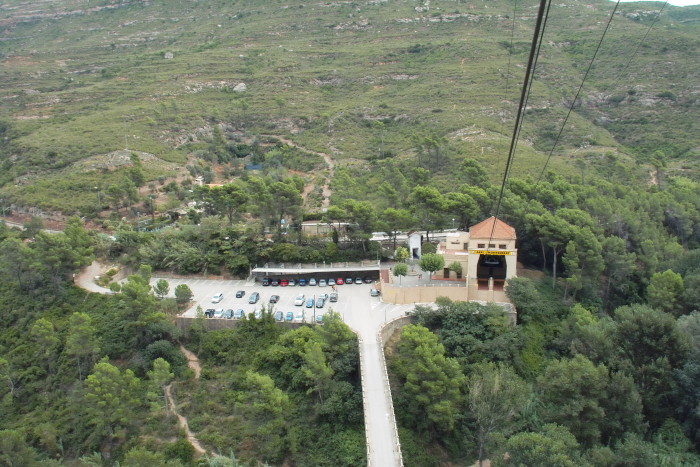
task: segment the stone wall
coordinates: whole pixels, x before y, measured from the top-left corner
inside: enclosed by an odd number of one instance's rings
[[[400,331],[403,327],[409,324],[412,324],[414,320],[414,316],[404,316],[395,319],[386,324],[379,332],[379,338],[383,348],[389,340],[396,331]]]
[[[391,283],[382,282],[381,286],[382,298],[384,302],[395,304],[428,303],[434,303],[438,297],[447,297],[454,301],[476,301],[509,303],[509,300],[503,290],[479,290],[476,284],[472,284],[468,287],[430,286],[415,286],[411,287],[403,286],[396,286]]]
[[[382,283],[381,288],[382,296],[382,300],[389,303],[398,304],[425,303],[431,303],[435,302],[437,297],[447,297],[455,301],[465,301],[469,300],[468,293],[468,289],[464,287],[419,286],[407,287],[397,287],[391,284],[386,283]]]

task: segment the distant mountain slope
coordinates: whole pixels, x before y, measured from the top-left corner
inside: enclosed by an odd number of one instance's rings
[[[309,149],[330,154],[340,163],[356,169],[390,158],[426,167],[434,176],[449,178],[451,170],[464,156],[476,157],[498,178],[507,149],[536,12],[536,2],[501,1],[374,1],[338,2],[250,0],[245,2],[165,1],[12,1],[4,1],[0,22],[0,197],[20,204],[84,213],[95,196],[95,187],[114,183],[124,168],[86,174],[70,171],[76,162],[125,148],[147,153],[181,166],[194,160],[231,163],[248,154],[235,148],[243,139],[266,133],[288,138]],[[700,7],[666,7],[656,22],[662,2],[622,3],[549,167],[573,174],[610,156],[626,163],[664,163],[669,171],[697,178],[700,136]],[[539,174],[615,3],[604,0],[587,1],[565,0],[552,6],[514,170],[518,174]],[[147,178],[174,174],[172,169],[154,165]],[[62,184],[50,177],[61,169]],[[218,145],[228,156],[214,156]]]

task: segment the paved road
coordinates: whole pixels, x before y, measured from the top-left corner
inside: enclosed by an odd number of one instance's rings
[[[378,339],[378,333],[385,323],[403,315],[413,309],[413,305],[395,305],[383,303],[378,297],[370,297],[369,290],[373,285],[357,284],[337,286],[339,300],[335,303],[328,303],[324,309],[317,310],[294,306],[294,297],[303,292],[307,298],[331,292],[330,287],[266,287],[250,282],[239,280],[167,279],[170,284],[171,293],[178,284],[186,283],[194,293],[194,304],[183,315],[193,317],[199,304],[204,311],[208,308],[243,309],[247,313],[251,313],[262,304],[267,304],[271,295],[275,294],[281,297],[274,310],[298,312],[303,309],[305,322],[314,322],[314,313],[324,313],[330,308],[339,313],[343,319],[358,335],[360,342],[360,353],[366,434],[368,443],[368,464],[373,467],[396,467],[402,465],[391,395],[387,377],[383,349]],[[253,291],[260,292],[260,301],[254,305],[248,304],[248,298]],[[211,297],[218,292],[224,293],[224,299],[218,304],[211,304]],[[236,290],[245,290],[244,298],[235,298]],[[158,281],[156,276],[151,282]]]
[[[348,323],[357,333],[359,337],[365,423],[368,448],[368,466],[402,466],[402,462],[390,388],[386,370],[383,348],[378,338],[378,332],[384,324],[384,312],[389,319],[403,315],[407,309],[413,307],[399,307],[375,302],[370,304],[370,308],[354,313]]]

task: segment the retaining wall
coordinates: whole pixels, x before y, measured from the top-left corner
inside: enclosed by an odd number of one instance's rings
[[[388,303],[399,304],[422,303],[434,303],[438,297],[446,297],[456,301],[476,301],[510,303],[504,291],[500,290],[479,290],[476,285],[467,287],[433,286],[398,286],[383,281],[381,285],[382,296],[382,300]]]

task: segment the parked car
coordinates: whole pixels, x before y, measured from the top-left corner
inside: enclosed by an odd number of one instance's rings
[[[337,302],[338,300],[338,294],[335,292],[334,292],[330,294],[329,299],[330,302]]]
[[[224,312],[224,317],[227,319],[232,319],[234,313],[232,309],[227,309],[225,313]]]
[[[343,285],[344,283],[344,282],[343,278],[338,278],[335,281],[337,286],[338,285]]]
[[[244,314],[244,310],[242,309],[237,309],[234,313],[234,319],[242,319],[242,318]]]
[[[305,296],[304,294],[300,294],[295,298],[294,305],[298,306],[302,306],[304,304],[305,300]]]
[[[254,312],[254,317],[257,319],[261,319],[262,317],[262,310],[260,309],[256,309]]]
[[[279,322],[283,321],[284,317],[283,312],[278,310],[274,314],[274,319]]]
[[[308,285],[311,286],[316,286],[317,284],[317,282],[315,278],[310,278],[308,282]]]
[[[328,284],[327,283],[325,279],[320,279],[318,282],[318,286],[323,287],[324,287]]]
[[[336,279],[330,278],[332,279],[328,279],[328,284],[329,286],[333,286],[336,285],[335,280]]]
[[[271,282],[271,281],[268,277],[262,279],[262,286],[269,286]]]
[[[213,309],[206,309],[204,313],[205,317],[210,318],[212,318],[214,315],[215,310]]]
[[[303,322],[304,320],[304,316],[303,312],[300,311],[296,313],[295,320],[297,322]]]
[[[281,279],[279,283],[279,285],[285,287],[289,285],[289,280],[285,279]]]
[[[315,319],[317,324],[323,324],[323,322],[324,316],[321,314],[317,314]]]
[[[320,294],[316,297],[324,300],[326,300],[328,299],[328,294],[324,293]]]
[[[380,295],[380,291],[379,290],[375,288],[371,288],[370,291],[370,295],[374,297],[378,297]]]
[[[344,282],[346,283],[344,284],[353,284],[353,279],[350,277],[346,277],[348,278],[345,278]]]
[[[224,297],[223,293],[216,293],[212,298],[212,303],[218,303],[222,301]]]
[[[275,286],[275,287],[280,285],[279,280],[277,279],[272,279],[270,283],[271,286]]]
[[[360,285],[364,284],[363,283],[363,279],[361,277],[357,277],[354,279],[354,283]]]
[[[278,295],[272,295],[269,300],[270,303],[278,303],[280,296]]]
[[[316,308],[323,308],[323,307],[325,303],[325,299],[323,298],[318,298],[316,301]]]
[[[294,315],[292,311],[288,311],[286,314],[285,320],[288,322],[291,322],[293,319]]]
[[[240,298],[244,297],[245,293],[246,292],[242,290],[238,290],[235,295],[236,298]]]
[[[306,286],[307,284],[307,280],[305,279],[299,279],[298,284],[300,286]]]
[[[312,308],[314,305],[314,299],[312,298],[308,298],[306,302],[306,308]]]
[[[374,282],[374,280],[373,279],[369,277],[365,277],[363,281],[364,281],[365,284],[370,284]]]
[[[253,292],[250,296],[249,300],[249,304],[254,304],[258,302],[260,296],[258,292]]]
[[[213,317],[219,319],[224,318],[225,311],[222,307],[221,309],[216,309]]]
[[[290,286],[294,286],[296,285],[296,281],[293,279],[289,279],[288,284]]]

